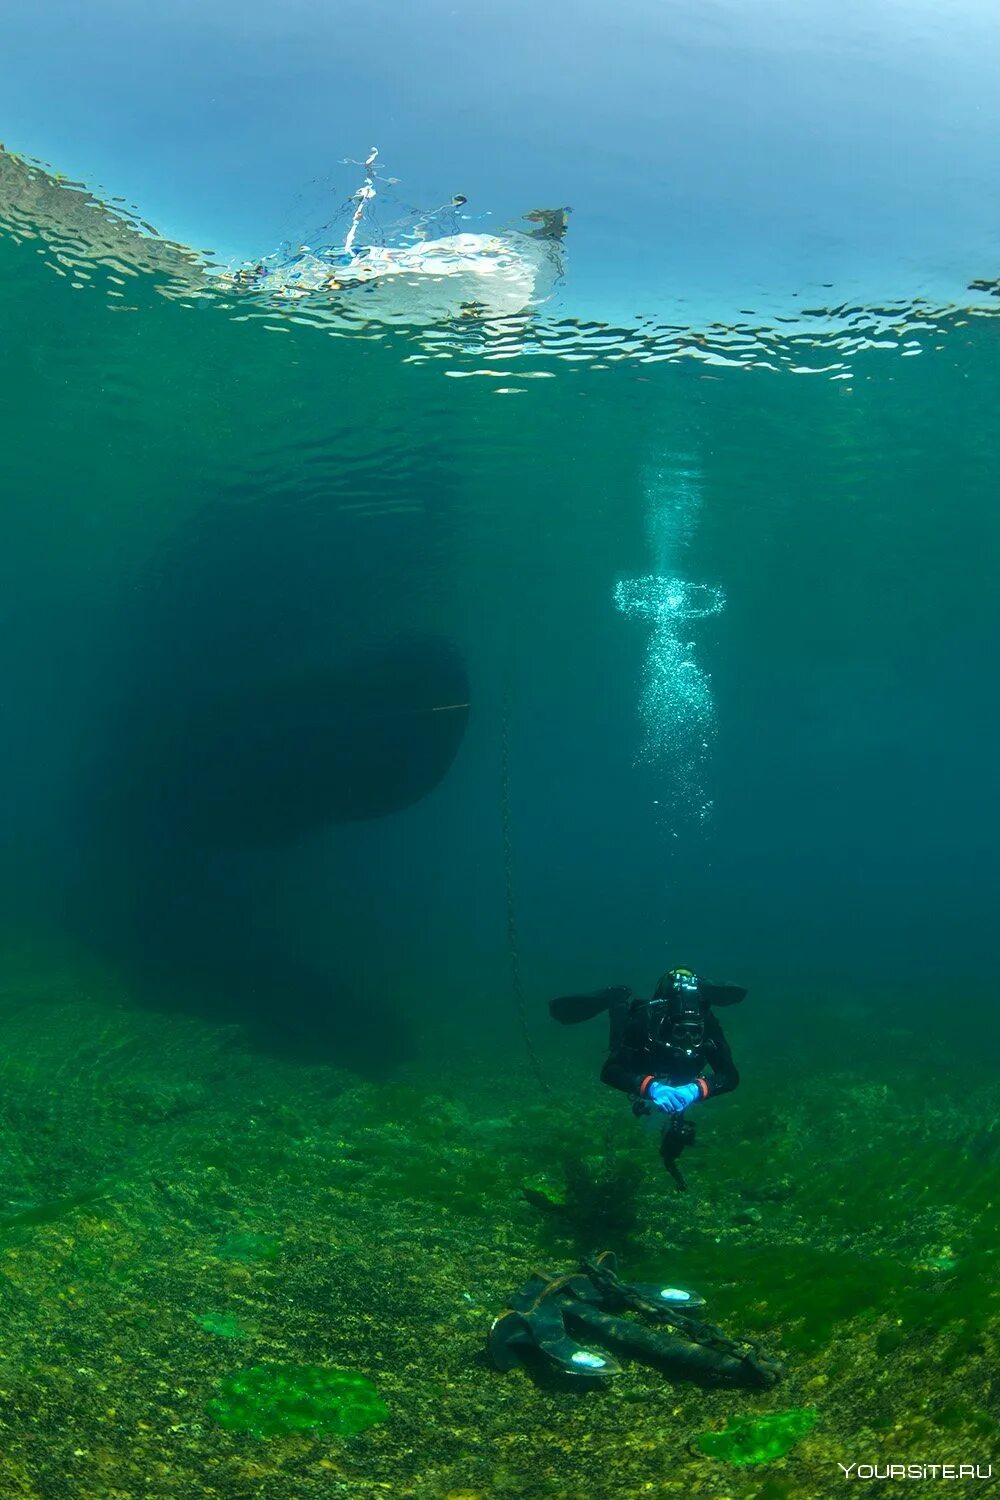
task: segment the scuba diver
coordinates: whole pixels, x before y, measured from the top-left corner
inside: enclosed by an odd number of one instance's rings
[[[728,1043],[712,1007],[740,1003],[747,990],[732,984],[712,984],[687,969],[676,968],[661,976],[651,1000],[637,998],[628,987],[613,987],[588,995],[560,996],[549,1003],[550,1015],[562,1024],[577,1024],[607,1011],[610,1019],[609,1053],[601,1071],[602,1081],[630,1096],[635,1115],[662,1119],[661,1158],[680,1192],[687,1188],[677,1162],[682,1151],[694,1141],[694,1125],[685,1118],[685,1111],[696,1102],[736,1089],[740,1080]]]

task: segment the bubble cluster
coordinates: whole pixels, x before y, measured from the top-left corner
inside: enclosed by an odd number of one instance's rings
[[[703,766],[715,734],[716,721],[710,676],[694,658],[694,642],[685,638],[677,627],[684,619],[718,613],[722,606],[721,591],[712,591],[713,607],[701,609],[689,616],[668,602],[671,597],[684,598],[667,590],[671,580],[660,580],[665,592],[659,608],[654,607],[648,594],[635,590],[638,580],[618,585],[615,603],[626,614],[655,622],[646,647],[639,703],[639,717],[643,732],[637,759],[664,771],[671,793],[665,800],[670,809],[690,811],[703,821],[712,807],[703,792]]]
[[[615,604],[626,615],[655,621],[660,623],[702,618],[720,614],[725,606],[725,598],[721,587],[690,583],[676,577],[654,577],[618,581],[615,590]]]
[[[650,623],[651,629],[645,653],[638,709],[642,734],[636,760],[658,770],[663,794],[656,801],[668,814],[707,822],[713,805],[704,788],[704,767],[717,727],[710,675],[695,658],[695,645],[687,628],[688,622],[719,615],[725,608],[725,594],[719,586],[690,582],[671,570],[679,554],[691,540],[701,503],[696,474],[684,467],[673,472],[653,470],[648,477],[649,505],[647,525],[654,564],[664,571],[616,582],[614,604],[627,617]]]

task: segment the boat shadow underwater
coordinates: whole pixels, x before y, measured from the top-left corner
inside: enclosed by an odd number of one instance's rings
[[[88,938],[120,964],[136,993],[164,1009],[184,1008],[245,1024],[260,1046],[340,1062],[356,1071],[384,1071],[411,1053],[411,1019],[364,985],[358,934],[339,929],[335,908],[321,948],[343,956],[329,967],[306,956],[301,938],[278,913],[277,889],[303,843],[342,825],[391,817],[431,794],[447,774],[462,742],[470,708],[467,669],[459,649],[434,630],[407,627],[405,601],[389,608],[405,549],[358,559],[364,538],[353,535],[335,508],[254,503],[206,506],[173,536],[130,597],[119,629],[115,680],[107,692],[87,773],[88,865],[75,896],[76,916]]]

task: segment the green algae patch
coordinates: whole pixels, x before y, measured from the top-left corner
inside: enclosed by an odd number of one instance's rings
[[[373,1384],[365,1377],[357,1373],[308,1365],[268,1363],[250,1367],[223,1380],[219,1395],[208,1403],[208,1413],[227,1430],[248,1432],[259,1438],[307,1432],[319,1435],[353,1436],[388,1417],[388,1410]]]
[[[223,1238],[219,1245],[217,1253],[219,1257],[246,1263],[275,1260],[280,1253],[280,1236],[246,1232],[229,1234]]]
[[[539,1174],[523,1182],[521,1188],[522,1197],[532,1206],[544,1212],[564,1213],[567,1208],[566,1194],[564,1188],[554,1183],[549,1177]]]
[[[195,1319],[202,1330],[218,1337],[239,1340],[246,1338],[246,1333],[236,1318],[229,1314],[208,1312],[195,1315]]]
[[[737,1465],[766,1463],[784,1456],[816,1423],[818,1414],[814,1407],[771,1414],[757,1418],[746,1417],[737,1420],[720,1432],[706,1432],[698,1436],[698,1446],[707,1456]]]

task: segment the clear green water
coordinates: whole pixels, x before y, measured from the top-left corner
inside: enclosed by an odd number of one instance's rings
[[[807,328],[619,330],[542,321],[426,330],[340,329],[181,289],[160,273],[124,274],[87,250],[78,216],[56,223],[55,199],[7,212],[0,240],[3,774],[5,1241],[12,1306],[3,1451],[11,1493],[304,1494],[591,1494],[594,1463],[615,1474],[613,1494],[639,1493],[652,1461],[661,1493],[832,1494],[839,1460],[986,1458],[996,1320],[996,763],[998,328],[988,314],[913,307],[811,314]],[[295,846],[168,864],[106,835],[125,683],[146,671],[168,704],[203,646],[250,664],[297,640],[303,657],[415,628],[448,638],[467,661],[472,709],[464,745],[439,788],[398,817],[319,832]],[[489,1319],[535,1263],[562,1264],[596,1236],[710,1290],[713,1315],[788,1352],[790,1380],[772,1400],[664,1389],[642,1373],[605,1401],[550,1394],[476,1363]],[[550,993],[626,980],[641,991],[669,959],[744,981],[752,995],[729,1027],[745,1086],[705,1114],[696,1200],[681,1213],[619,1099],[600,1087],[601,1025],[552,1036],[543,1004]],[[213,1429],[205,1413],[218,1383],[241,1366],[282,1362],[359,1370],[376,1383],[392,1418],[353,1439],[254,1439]],[[691,1456],[689,1440],[767,1405],[818,1407],[817,1428],[768,1480]],[[534,1085],[510,997],[499,771],[506,721],[519,953],[533,1035],[553,1091]],[[656,576],[682,582],[688,610],[726,601],[702,618],[623,613],[615,585]],[[525,1172],[564,1177],[578,1195],[569,1221],[545,1219],[520,1199]],[[226,1259],[219,1244],[257,1235],[279,1254]],[[610,1148],[623,1174],[612,1214],[602,1175]],[[246,1340],[212,1337],[205,1315],[235,1319]],[[257,1051],[213,1028],[248,1025]]]

